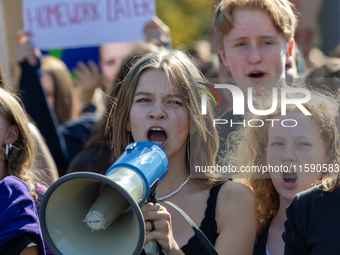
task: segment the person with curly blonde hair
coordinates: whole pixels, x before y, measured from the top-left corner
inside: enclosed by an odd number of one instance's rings
[[[335,123],[337,105],[335,100],[325,95],[315,91],[311,91],[311,99],[302,105],[312,116],[306,115],[294,104],[286,106],[286,115],[281,115],[281,101],[277,103],[275,111],[268,115],[254,115],[250,117],[252,123],[234,134],[230,139],[237,143],[236,150],[228,155],[229,160],[234,159],[234,163],[240,168],[252,169],[249,178],[239,179],[253,190],[257,200],[258,215],[257,240],[254,247],[254,255],[261,254],[284,254],[284,243],[281,237],[284,230],[284,222],[286,218],[285,210],[296,194],[309,188],[314,184],[327,181],[332,177],[327,167],[335,163],[335,144],[339,137]],[[270,109],[273,101],[266,95],[258,101],[258,109]],[[299,98],[299,95],[291,95],[292,99]]]
[[[328,167],[328,171],[334,173],[328,178],[323,178],[322,183],[296,195],[296,196],[286,210],[287,219],[284,225],[285,231],[282,236],[285,243],[285,255],[309,254],[321,254],[334,255],[339,253],[340,248],[340,244],[338,240],[339,235],[340,223],[338,219],[340,212],[340,201],[339,196],[340,192],[339,157],[340,159],[339,148],[339,137],[337,131],[335,136],[336,142],[333,138],[329,140],[328,147],[333,146],[333,151],[328,154],[330,159]],[[338,114],[336,121],[338,132],[340,129],[340,119]],[[334,125],[331,126],[333,130]]]

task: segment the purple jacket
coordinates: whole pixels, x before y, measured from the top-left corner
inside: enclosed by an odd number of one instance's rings
[[[34,234],[39,244],[40,249],[40,253],[45,255],[45,250],[36,207],[32,197],[31,197],[28,185],[23,181],[13,176],[9,176],[0,181],[0,245],[2,245],[11,239],[26,233]]]

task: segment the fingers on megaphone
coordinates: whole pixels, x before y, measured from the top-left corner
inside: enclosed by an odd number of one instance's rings
[[[170,222],[170,215],[166,209],[158,204],[152,203],[148,203],[140,207],[144,218],[146,228],[148,228],[145,230],[152,230],[152,227],[150,221],[155,221],[153,222],[160,221]],[[148,226],[151,226],[149,229]]]
[[[147,211],[154,211],[165,210],[165,208],[158,203],[153,203],[149,202],[151,203],[147,203],[141,206],[141,210],[142,212]]]
[[[147,206],[148,208],[152,207],[152,210],[146,210],[146,207],[142,206],[142,212],[145,222],[146,231],[150,232],[146,235],[145,242],[146,243],[151,240],[157,240],[158,242],[163,239],[163,242],[168,239],[168,235],[172,235],[171,230],[171,217],[168,211],[163,207],[164,209],[158,210],[156,210],[156,206]],[[152,226],[151,221],[153,221],[155,228],[156,229],[152,231],[153,227]]]
[[[170,229],[167,230],[169,231],[159,231],[157,228],[156,230],[151,232],[147,232],[147,234],[145,238],[145,246],[149,245],[155,242],[155,241],[159,244],[161,248],[166,254],[171,250],[170,247],[176,245],[171,245],[171,243],[175,244],[175,242],[172,236],[172,233]]]
[[[143,243],[147,246],[151,244],[154,240],[158,242],[162,250],[166,253],[173,249],[179,248],[173,237],[171,222],[171,216],[165,207],[155,204],[149,203],[142,206],[141,209],[144,218],[146,231],[145,242]],[[152,226],[151,221],[153,221],[155,227],[155,231],[151,231],[153,227]],[[148,255],[154,253],[147,253]]]

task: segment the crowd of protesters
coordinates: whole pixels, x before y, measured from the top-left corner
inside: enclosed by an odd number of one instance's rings
[[[21,68],[21,75],[18,90],[12,93],[0,68],[0,216],[0,254],[53,254],[41,233],[38,216],[41,201],[48,187],[60,177],[76,172],[90,172],[104,175],[130,142],[151,141],[164,148],[169,161],[169,172],[157,189],[160,200],[167,200],[178,206],[199,226],[218,254],[288,255],[293,254],[338,254],[340,249],[338,238],[340,234],[339,163],[339,126],[340,60],[336,57],[324,60],[312,67],[310,61],[305,60],[299,45],[293,40],[298,21],[294,5],[287,0],[222,0],[215,6],[214,26],[218,48],[216,53],[211,42],[204,39],[195,42],[183,51],[172,49],[170,29],[156,16],[145,26],[145,42],[128,42],[104,44],[99,47],[100,62],[99,66],[92,61],[85,63],[80,62],[73,71],[77,76],[72,81],[70,72],[62,61],[51,56],[44,56],[30,42],[31,35],[25,31],[19,34],[18,46],[15,53]],[[165,254],[211,254],[185,221],[183,217],[167,204],[160,201],[141,205],[146,232],[145,244],[155,239]],[[253,92],[252,105],[228,89],[219,90],[223,104],[216,107],[211,99],[205,100],[206,114],[201,113],[205,90],[215,83],[229,84],[246,96]],[[235,166],[235,170],[244,167],[262,169],[286,167],[288,171],[249,172],[242,175],[229,172],[197,172],[195,166],[217,166]],[[301,101],[306,90],[310,92],[310,98],[302,104],[283,104],[284,100]],[[294,126],[283,125],[287,119],[295,122]],[[237,107],[244,108],[244,114],[239,116]],[[224,121],[225,125],[215,125],[215,120]],[[275,109],[267,114],[258,113],[269,109]]]

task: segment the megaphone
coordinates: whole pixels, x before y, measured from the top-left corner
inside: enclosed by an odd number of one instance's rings
[[[164,178],[168,170],[168,160],[164,151],[159,145],[151,142],[130,143],[122,155],[110,168],[105,175],[85,172],[81,172],[65,175],[52,184],[45,194],[41,203],[40,212],[40,220],[42,232],[45,240],[54,254],[90,255],[113,254],[122,255],[141,254],[145,237],[145,226],[143,217],[139,206],[144,203],[152,191]]]

